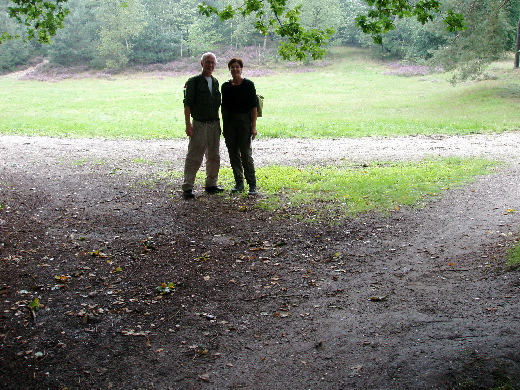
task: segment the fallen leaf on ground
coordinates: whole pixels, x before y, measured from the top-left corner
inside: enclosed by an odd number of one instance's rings
[[[387,294],[386,296],[374,296],[370,297],[370,301],[379,302],[386,301],[388,298]]]
[[[124,330],[120,332],[124,335],[131,336],[148,336],[149,332],[150,331],[144,331],[136,332],[135,330],[131,329],[126,331]]]

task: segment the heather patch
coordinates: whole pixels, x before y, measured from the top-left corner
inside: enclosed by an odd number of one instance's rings
[[[96,70],[90,69],[86,66],[64,67],[66,66],[53,66],[48,63],[48,60],[22,72],[18,78],[21,80],[30,80],[48,82],[70,79],[86,79],[88,78],[111,79],[114,73],[107,70]]]
[[[17,76],[22,80],[51,81],[57,81],[69,79],[83,79],[87,78],[110,79],[117,75],[129,76],[146,74],[161,78],[175,77],[194,74],[200,70],[197,57],[186,57],[174,61],[144,65],[138,65],[122,70],[92,68],[87,65],[70,67],[53,65],[46,60],[30,68],[20,72]],[[219,62],[219,68],[226,69],[228,60],[236,56],[243,59],[248,77],[260,77],[275,74],[277,69],[294,73],[305,73],[314,72],[323,67],[330,66],[332,62],[322,60],[312,62],[312,66],[306,63],[280,61],[275,51],[254,46],[239,49],[214,50]]]
[[[397,62],[388,65],[389,70],[382,73],[388,75],[394,75],[406,77],[425,76],[436,73],[440,73],[443,71],[441,68],[422,65],[405,64]]]

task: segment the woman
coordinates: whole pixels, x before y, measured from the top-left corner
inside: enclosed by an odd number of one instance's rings
[[[235,181],[235,186],[231,192],[244,192],[244,177],[249,187],[249,195],[257,195],[255,170],[251,144],[257,135],[256,123],[257,119],[257,101],[255,85],[251,80],[242,77],[243,61],[239,58],[232,58],[228,63],[228,68],[231,74],[232,79],[224,83],[221,88],[222,96],[222,104],[223,132]]]

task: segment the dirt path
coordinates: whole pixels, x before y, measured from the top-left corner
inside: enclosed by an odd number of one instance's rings
[[[322,140],[259,140],[254,144],[257,166],[273,163],[301,165],[339,161],[404,160],[440,155],[479,156],[504,160],[507,164],[465,188],[450,191],[423,209],[405,209],[386,217],[368,215],[331,227],[309,224],[255,208],[255,200],[228,196],[202,196],[194,202],[181,201],[168,182],[142,186],[152,175],[182,166],[187,141],[121,141],[56,139],[0,136],[0,203],[8,205],[0,213],[0,328],[0,379],[7,389],[331,389],[463,389],[520,388],[519,294],[520,272],[504,269],[503,251],[519,233],[520,211],[520,133],[458,137],[410,137],[394,139]],[[158,295],[155,287],[169,280],[177,285],[172,294]],[[39,296],[42,307],[33,316],[27,305]]]
[[[397,138],[325,139],[316,140],[296,139],[257,139],[254,144],[255,162],[259,166],[276,163],[283,164],[307,164],[348,160],[352,162],[420,159],[430,156],[439,156],[484,157],[509,161],[518,161],[520,157],[520,131],[511,133],[463,136],[422,136]],[[39,137],[0,136],[0,149],[4,161],[15,160],[22,150],[23,160],[33,163],[35,161],[51,165],[56,161],[65,160],[96,159],[100,161],[109,159],[118,163],[129,162],[133,159],[140,159],[171,164],[178,169],[182,167],[188,140],[159,140],[147,141],[88,139],[76,140]],[[223,165],[228,163],[226,153],[222,153]]]

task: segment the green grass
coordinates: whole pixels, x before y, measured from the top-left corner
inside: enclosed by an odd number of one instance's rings
[[[514,69],[499,62],[491,71],[495,73],[496,79],[460,84],[454,87],[449,84],[449,74],[437,74],[429,76],[406,77],[384,74],[388,69],[385,64],[368,59],[365,51],[358,49],[338,49],[328,60],[330,65],[316,67],[310,66],[307,72],[293,72],[278,65],[273,75],[253,77],[259,93],[265,96],[264,113],[258,124],[260,137],[300,137],[307,138],[330,137],[395,136],[422,134],[463,134],[520,130],[520,82]],[[8,76],[0,77],[0,94],[2,98],[2,109],[0,113],[0,134],[14,134],[74,137],[174,138],[185,137],[182,103],[183,84],[189,75],[163,78],[136,74],[115,76],[111,79],[67,79],[60,81],[21,81]],[[214,75],[222,82],[230,77],[221,64]]]
[[[507,265],[513,268],[517,268],[520,267],[520,242],[518,242],[509,250],[508,255]]]
[[[447,159],[428,159],[418,162],[400,162],[374,163],[369,165],[355,166],[347,164],[340,166],[299,168],[286,166],[270,166],[257,169],[257,176],[261,192],[264,196],[261,201],[262,206],[270,210],[286,210],[290,214],[301,214],[302,218],[322,220],[326,212],[329,222],[334,214],[339,220],[366,212],[373,211],[384,214],[405,207],[413,207],[420,206],[449,189],[459,187],[473,180],[478,175],[489,172],[498,163],[486,160],[477,159],[445,158]],[[220,171],[220,181],[227,188],[232,187],[233,177],[231,169],[225,168]]]

